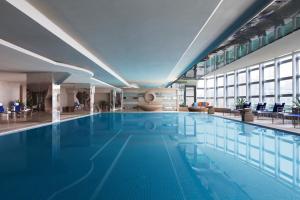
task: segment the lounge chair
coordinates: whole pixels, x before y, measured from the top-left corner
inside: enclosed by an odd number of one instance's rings
[[[243,108],[251,108],[251,102],[246,102],[243,104]]]
[[[6,112],[2,103],[0,103],[0,111],[1,119],[4,115],[7,120],[9,119],[9,113]]]
[[[270,117],[272,117],[272,124],[273,122],[275,117],[276,119],[279,115],[279,114],[284,112],[284,109],[285,103],[279,104],[281,103],[275,103],[273,107],[273,110],[271,111],[265,110],[257,111],[257,118],[261,115],[266,115]]]
[[[258,103],[255,110],[252,112],[257,115],[258,112],[261,111],[265,111],[266,109],[266,107],[267,103]]]

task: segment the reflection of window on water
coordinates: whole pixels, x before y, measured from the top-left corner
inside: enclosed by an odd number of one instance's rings
[[[217,149],[235,157],[245,161],[250,166],[257,167],[267,174],[273,177],[274,176],[284,182],[298,187],[300,183],[298,173],[300,164],[298,155],[300,152],[299,146],[295,140],[296,136],[289,135],[285,136],[281,134],[276,133],[272,130],[266,130],[261,128],[253,127],[241,126],[237,128],[237,124],[229,124],[225,124],[226,128],[220,124],[216,124],[209,130],[205,130],[202,128],[201,132],[201,137],[198,137],[198,142],[202,144],[206,147]],[[192,127],[195,122],[192,118],[186,118],[186,128],[190,134],[194,128]],[[185,152],[189,154],[189,158],[197,158],[202,155],[191,155],[193,154],[201,152],[201,146],[196,146],[197,150],[193,149],[193,151]],[[190,144],[187,148],[191,148]],[[210,160],[209,156],[206,157]],[[198,162],[195,159],[194,162]],[[201,124],[199,126],[201,129]]]

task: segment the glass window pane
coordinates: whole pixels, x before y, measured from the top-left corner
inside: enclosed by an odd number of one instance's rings
[[[264,68],[264,80],[267,80],[274,79],[274,66],[270,67]]]
[[[213,98],[214,96],[214,89],[207,89],[207,97],[210,98],[210,97]]]
[[[246,83],[246,74],[244,71],[243,73],[239,73],[238,76],[238,84]]]
[[[235,106],[234,98],[227,98],[227,103],[226,107],[230,108],[234,108]]]
[[[234,75],[232,74],[230,75],[228,75],[227,78],[227,85],[234,85]]]
[[[266,101],[267,105],[267,109],[270,110],[273,108],[275,102],[275,98],[273,97],[265,97],[264,100],[265,103]]]
[[[197,98],[204,98],[204,89],[197,89]]]
[[[192,87],[186,87],[186,96],[194,96],[194,88]]]
[[[279,89],[279,93],[280,95],[283,94],[292,94],[292,79],[287,79],[289,80],[281,80],[279,84],[280,85]]]
[[[227,90],[227,96],[234,96],[234,87],[232,86],[233,87],[228,87]]]
[[[207,88],[215,87],[214,86],[214,80],[212,77],[211,79],[207,79]]]
[[[217,101],[217,106],[220,107],[224,107],[224,98],[218,98]]]
[[[246,96],[246,85],[242,85],[244,86],[238,86],[238,96]]]
[[[293,97],[291,96],[289,97],[280,97],[280,103],[285,103],[285,109],[286,111],[290,111],[293,105]]]
[[[259,102],[259,98],[250,98],[251,106],[254,110]]]
[[[204,88],[204,79],[200,79],[202,80],[198,80],[197,84],[197,88]]]
[[[222,76],[223,77],[218,77],[217,80],[217,86],[224,86],[224,77]]]
[[[280,78],[282,78],[292,76],[292,62],[285,62],[287,63],[280,64],[279,67],[279,72]]]
[[[224,89],[222,88],[218,88],[217,91],[217,97],[223,97],[224,95]]]
[[[259,94],[259,84],[258,83],[256,84],[250,84],[250,96],[258,96]]]
[[[275,89],[274,82],[266,82],[268,83],[264,83],[264,95],[274,95],[275,93]]]
[[[256,70],[250,71],[250,82],[258,82],[259,80],[259,70],[258,69]]]
[[[191,106],[194,102],[194,97],[186,97],[186,105]]]

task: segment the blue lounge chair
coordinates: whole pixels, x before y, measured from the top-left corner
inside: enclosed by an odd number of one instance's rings
[[[5,111],[5,109],[2,103],[0,103],[0,114],[2,119],[2,116],[5,116],[8,121],[9,118],[9,113]]]
[[[4,113],[5,111],[4,107],[2,103],[0,103],[0,113]]]
[[[279,104],[281,103],[275,103],[273,107],[272,111],[265,110],[257,111],[257,118],[261,115],[266,115],[270,117],[272,117],[272,124],[274,120],[274,118],[279,116],[279,114],[284,112],[284,109],[285,103]]]
[[[243,104],[243,108],[250,108],[251,106],[251,102],[246,102]]]
[[[256,109],[256,111],[265,111],[266,109],[266,107],[267,103],[263,103],[262,105],[262,103],[258,103]]]

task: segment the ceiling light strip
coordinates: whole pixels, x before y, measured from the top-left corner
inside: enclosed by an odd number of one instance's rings
[[[115,87],[109,84],[99,80],[94,77],[93,78],[94,74],[92,71],[75,66],[63,63],[56,62],[52,60],[35,53],[18,46],[6,41],[2,39],[0,39],[0,45],[2,45],[17,51],[24,54],[38,59],[53,65],[58,66],[65,68],[69,68],[70,69],[87,73],[90,77],[90,80],[95,81],[103,85],[105,85],[109,87],[115,88]]]
[[[25,14],[32,19],[38,23],[49,31],[68,44],[82,54],[95,63],[103,69],[115,77],[122,82],[127,86],[129,86],[129,83],[125,80],[109,67],[78,42],[69,35],[58,26],[54,23],[42,13],[25,0],[5,0],[9,3]]]
[[[56,62],[48,58],[44,57],[40,55],[30,51],[18,46],[6,41],[2,39],[0,39],[0,44],[7,47],[15,50],[22,53],[27,55],[38,59],[51,64],[54,65],[63,67],[75,70],[84,72],[89,74],[89,76],[94,76],[94,74],[93,72],[86,69],[85,69],[75,66],[67,64]]]
[[[212,18],[221,5],[224,0],[220,0],[219,2],[209,17],[199,31],[187,48],[182,55],[171,72],[168,78],[168,80],[173,81],[173,78],[171,77],[174,72],[175,72],[176,68],[180,62],[187,53],[192,46],[195,42],[204,29]],[[175,79],[178,77],[174,78]]]

